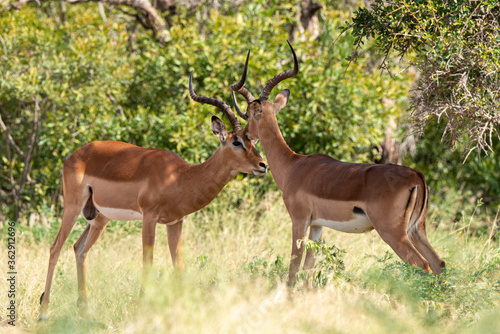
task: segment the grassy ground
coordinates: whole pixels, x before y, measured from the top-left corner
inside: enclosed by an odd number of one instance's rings
[[[477,218],[473,212],[464,212],[462,221],[454,222],[442,216],[443,210],[432,207],[428,232],[432,244],[447,263],[448,271],[439,279],[403,264],[375,232],[357,235],[324,230],[325,244],[313,245],[320,251],[317,271],[307,285],[303,279],[293,290],[286,287],[287,270],[291,245],[291,223],[278,193],[269,193],[258,203],[243,203],[238,211],[227,209],[222,200],[186,218],[183,231],[184,274],[172,270],[164,226],[158,226],[154,270],[144,294],[140,296],[142,258],[139,222],[111,222],[106,231],[90,252],[88,260],[88,280],[90,316],[84,319],[78,314],[75,259],[72,246],[83,230],[85,222],[79,221],[61,253],[53,284],[48,322],[37,323],[39,298],[44,286],[50,245],[59,226],[55,222],[52,227],[20,228],[18,234],[16,263],[18,268],[17,301],[18,319],[16,329],[21,332],[48,333],[86,333],[90,332],[159,333],[399,333],[480,333],[497,332],[500,327],[500,240],[495,236],[494,216]],[[5,290],[7,250],[0,251],[0,317],[0,331],[13,329],[5,323],[5,310],[8,300]]]

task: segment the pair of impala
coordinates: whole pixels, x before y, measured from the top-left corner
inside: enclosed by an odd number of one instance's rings
[[[300,66],[295,52],[289,42],[295,68],[277,75],[268,81],[257,100],[244,86],[248,69],[249,51],[240,82],[231,86],[235,108],[239,116],[248,122],[243,130],[230,106],[217,99],[196,95],[192,87],[192,72],[189,81],[189,93],[194,101],[218,107],[229,119],[233,131],[228,132],[223,122],[216,116],[212,116],[212,131],[220,140],[220,146],[206,162],[196,165],[187,163],[173,152],[160,149],[147,149],[121,142],[109,141],[93,142],[79,149],[66,160],[63,171],[64,208],[61,227],[51,249],[45,290],[41,297],[41,319],[46,319],[53,273],[63,244],[81,212],[88,223],[83,233],[74,246],[77,268],[79,300],[85,304],[87,300],[86,279],[86,260],[88,252],[104,230],[109,220],[143,220],[142,233],[144,271],[152,265],[156,223],[166,225],[170,252],[173,264],[182,270],[181,237],[183,218],[207,205],[238,172],[264,175],[268,167],[255,148],[254,141],[260,140],[276,183],[282,191],[283,199],[292,221],[292,250],[289,272],[289,283],[293,284],[302,260],[304,247],[300,247],[299,240],[305,237],[309,228],[309,239],[316,241],[320,238],[324,227],[350,233],[361,233],[374,229],[401,259],[428,272],[441,273],[445,265],[428,241],[425,228],[428,200],[428,191],[423,174],[410,168],[394,165],[359,164],[341,162],[323,154],[301,155],[291,150],[281,134],[276,117],[279,111],[287,105],[290,95],[289,89],[282,90],[271,103],[268,99],[271,92],[280,82],[297,74]],[[248,103],[247,112],[243,113],[236,102],[234,92],[241,93]],[[302,267],[306,270],[313,268],[315,260],[314,254],[308,250]]]

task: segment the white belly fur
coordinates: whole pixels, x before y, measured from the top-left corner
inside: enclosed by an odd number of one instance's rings
[[[340,221],[333,221],[322,219],[318,219],[311,222],[311,225],[317,225],[326,227],[334,229],[340,231],[348,233],[363,233],[372,230],[373,226],[367,215],[363,214],[355,214],[355,219],[348,221],[338,222]]]
[[[94,204],[97,209],[100,213],[106,217],[114,220],[123,221],[128,221],[140,220],[144,219],[142,213],[131,210],[101,207],[99,206],[94,202]]]

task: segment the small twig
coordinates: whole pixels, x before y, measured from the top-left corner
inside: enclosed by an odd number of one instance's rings
[[[106,94],[109,100],[115,105],[121,116],[126,116],[124,112],[123,108],[115,99],[109,91],[107,91]]]
[[[434,20],[438,31],[442,41],[443,39],[444,41],[442,34],[439,24],[439,21],[437,20],[435,11],[433,5],[432,0],[429,4],[430,7],[432,11]],[[447,42],[446,45],[447,46],[449,46]]]
[[[404,1],[403,4],[408,11],[411,15],[415,19],[417,23],[420,27],[421,31],[426,33],[427,32],[423,27],[418,19]],[[435,47],[436,45],[436,41],[435,43],[433,39],[429,39],[434,45]]]
[[[71,138],[69,145],[70,148],[72,148],[74,143],[75,137],[76,139],[76,134],[74,134],[78,131],[76,129],[78,125],[78,116],[76,116],[74,117],[72,133]]]
[[[393,39],[388,49],[382,62],[379,67],[379,69],[382,69],[385,63],[385,67],[392,78],[392,74],[390,72],[386,63],[386,61],[390,52],[393,47],[397,34],[394,34]],[[398,29],[401,23],[403,16],[401,16],[396,27],[396,29]]]
[[[71,136],[72,139],[71,143],[73,143],[75,138],[81,133],[87,130],[93,126],[95,124],[88,124],[82,128],[72,133]],[[73,145],[69,146],[72,147],[72,146]]]
[[[115,9],[130,17],[134,17],[134,19],[136,14],[135,13],[131,13],[120,7],[116,7]]]
[[[138,30],[139,24],[136,22],[132,23],[134,24],[131,23],[131,25],[127,30],[130,32],[127,44],[128,44],[128,49],[133,51],[134,49],[134,41],[135,41]]]
[[[66,13],[66,9],[65,2],[64,0],[60,0],[61,17],[61,22],[63,26],[66,22],[66,17],[67,17]]]
[[[354,23],[351,23],[351,24],[343,29],[334,41],[330,47],[329,50],[331,49],[342,35],[354,25]]]
[[[470,149],[469,150],[464,159],[462,163],[465,164],[465,163],[469,156],[477,147],[477,145],[475,146]]]
[[[6,155],[8,163],[9,179],[11,187],[10,192],[10,196],[12,197],[14,204],[16,208],[15,217],[17,219],[18,212],[17,207],[16,184],[17,185],[15,180],[13,176],[12,159],[11,149],[10,148],[11,144],[7,137],[6,142]]]
[[[19,196],[20,196],[24,187],[25,181],[29,179],[29,173],[31,169],[31,164],[33,157],[33,153],[36,140],[39,120],[40,109],[38,100],[38,96],[35,97],[35,102],[34,115],[32,127],[30,135],[27,149],[25,157],[23,170],[21,176],[19,184]]]
[[[4,40],[1,35],[0,33],[0,42],[1,42],[3,46],[4,52],[3,58],[6,60],[8,59],[8,54],[6,45]]]
[[[398,36],[408,37],[412,37],[420,39],[423,37],[420,35],[409,34],[403,33],[396,33],[393,35]]]
[[[360,46],[361,42],[361,39],[357,44],[355,49],[348,64],[344,73],[342,79],[344,79],[347,71],[350,65],[357,56],[357,52]]]
[[[99,13],[104,23],[108,22],[107,21],[107,18],[105,13],[105,9],[104,6],[103,1],[98,1],[98,5]]]
[[[25,156],[24,154],[19,147],[15,142],[15,141],[11,135],[9,130],[3,121],[1,114],[0,115],[0,126],[2,129],[6,134],[7,139],[9,143],[13,146],[17,153],[23,157]],[[2,109],[3,111],[3,106]]]

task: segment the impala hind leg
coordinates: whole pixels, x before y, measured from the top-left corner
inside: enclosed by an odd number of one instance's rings
[[[173,225],[168,225],[166,226],[168,238],[168,244],[172,260],[173,265],[181,271],[183,271],[183,264],[181,248],[181,237],[183,220],[182,219]]]
[[[88,224],[79,239],[74,246],[77,267],[78,287],[78,291],[79,297],[78,301],[84,312],[86,311],[87,298],[86,277],[86,262],[88,253],[90,249],[101,235],[110,219],[99,213],[93,220],[88,221]]]
[[[147,278],[153,261],[153,255],[155,239],[156,226],[158,218],[157,216],[146,215],[143,219],[142,233],[143,253],[143,278],[144,282]]]
[[[50,255],[47,275],[45,287],[44,291],[40,299],[41,306],[39,319],[43,320],[48,318],[48,306],[50,299],[50,292],[55,268],[63,245],[76,222],[83,205],[83,200],[77,202],[74,204],[66,204],[63,211],[62,223],[58,233],[54,242],[50,249]]]
[[[406,233],[406,230],[397,228],[389,229],[378,230],[375,228],[381,237],[396,253],[402,260],[414,266],[418,266],[428,273],[430,272],[429,262],[420,254],[410,241]]]
[[[425,229],[425,217],[422,217],[421,221],[416,223],[415,226],[409,229],[408,234],[409,239],[415,247],[423,256],[428,261],[433,273],[437,275],[443,272],[443,268],[446,266],[445,261],[442,260],[431,245],[427,237]]]

